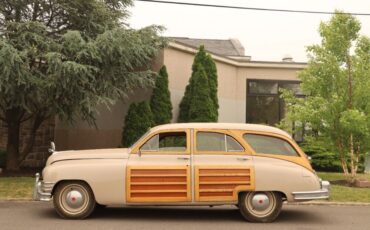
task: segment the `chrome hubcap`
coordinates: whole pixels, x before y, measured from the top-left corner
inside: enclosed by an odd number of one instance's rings
[[[65,212],[73,215],[76,214],[80,213],[84,211],[88,205],[90,199],[88,193],[85,188],[84,188],[80,185],[76,184],[72,184],[67,186],[66,186],[61,193],[59,198],[61,207]]]
[[[254,210],[259,211],[263,211],[267,209],[270,205],[270,201],[269,197],[265,194],[259,193],[261,194],[255,194],[252,198],[252,205]]]
[[[250,213],[257,217],[261,218],[267,216],[272,212],[273,212],[276,206],[276,201],[272,193],[270,192],[249,192],[245,199],[245,204],[248,211]]]
[[[72,190],[68,192],[66,196],[66,204],[70,207],[74,209],[78,208],[82,206],[84,202],[84,199],[83,194],[76,190]]]

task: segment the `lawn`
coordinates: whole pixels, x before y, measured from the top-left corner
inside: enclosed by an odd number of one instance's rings
[[[0,199],[32,199],[33,188],[34,184],[34,178],[30,177],[0,177]],[[357,188],[335,185],[331,185],[331,196],[329,201],[340,202],[363,202],[370,203],[370,188]],[[327,173],[319,172],[318,176],[324,180],[334,181],[339,180],[345,179],[342,173]],[[367,179],[370,180],[370,174],[360,174],[359,178]]]
[[[0,200],[3,199],[32,199],[33,192],[33,188],[35,179],[31,177],[0,177]]]
[[[359,188],[349,187],[337,185],[332,185],[331,188],[331,196],[329,200],[329,201],[340,202],[361,202],[370,203],[370,188]],[[345,178],[343,174],[341,173],[328,173],[320,172],[319,171],[318,176],[324,180],[333,181],[340,180],[344,180]],[[359,173],[358,178],[370,180],[370,174],[360,174]]]

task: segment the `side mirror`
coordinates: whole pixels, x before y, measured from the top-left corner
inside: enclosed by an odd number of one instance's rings
[[[48,150],[49,153],[52,154],[55,152],[56,148],[55,143],[53,142],[50,143],[50,148]]]
[[[140,158],[142,154],[141,150],[138,150],[138,155]]]

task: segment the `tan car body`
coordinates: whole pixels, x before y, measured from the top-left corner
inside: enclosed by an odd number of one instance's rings
[[[50,156],[42,175],[42,181],[38,181],[35,190],[35,198],[39,200],[51,200],[56,185],[63,181],[84,181],[90,186],[98,203],[104,205],[207,205],[230,204],[238,204],[238,193],[245,191],[272,191],[279,192],[290,202],[329,198],[329,185],[322,183],[311,167],[307,157],[287,133],[279,129],[267,126],[247,124],[195,123],[186,124],[171,124],[154,127],[130,148],[71,151],[56,152]],[[198,152],[195,148],[195,134],[199,131],[206,131],[224,133],[231,136],[243,146],[244,152]],[[287,141],[295,148],[299,155],[297,157],[256,153],[242,137],[247,133],[260,134],[277,137]],[[140,151],[140,147],[153,136],[160,132],[183,131],[187,133],[187,151],[177,153],[155,152]],[[202,182],[203,178],[209,178],[209,181]]]

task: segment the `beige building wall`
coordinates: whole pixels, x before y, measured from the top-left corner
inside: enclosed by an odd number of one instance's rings
[[[245,123],[246,119],[246,111],[247,79],[291,80],[297,80],[297,72],[303,68],[305,64],[293,63],[259,62],[254,62],[239,60],[235,60],[216,55],[211,55],[216,63],[218,74],[218,95],[220,108],[219,109],[219,122],[228,122]],[[112,148],[120,146],[124,118],[131,103],[150,99],[151,90],[138,89],[133,92],[128,99],[119,101],[109,109],[101,106],[96,120],[97,128],[93,127],[83,121],[79,120],[71,124],[61,121],[57,119],[55,127],[55,139],[57,150],[76,149],[103,148]],[[169,77],[169,87],[171,94],[171,98],[173,109],[173,117],[172,122],[176,122],[179,110],[179,105],[192,72],[192,64],[197,50],[192,48],[172,44],[160,53],[153,63],[153,70],[157,72],[164,63],[166,65]]]
[[[214,55],[218,74],[218,83],[219,113],[219,122],[227,122],[246,123],[246,111],[247,79],[285,80],[298,80],[297,76],[297,72],[302,69],[302,65],[294,63],[283,63],[279,68],[279,64],[264,62],[257,62],[252,66],[248,66],[248,62],[240,63],[222,58],[218,58]],[[171,47],[164,49],[164,63],[167,67],[169,78],[169,86],[171,93],[171,99],[173,107],[173,118],[172,122],[176,122],[179,111],[179,105],[184,94],[186,85],[187,85],[192,72],[191,68],[196,50],[186,50],[186,51]]]

